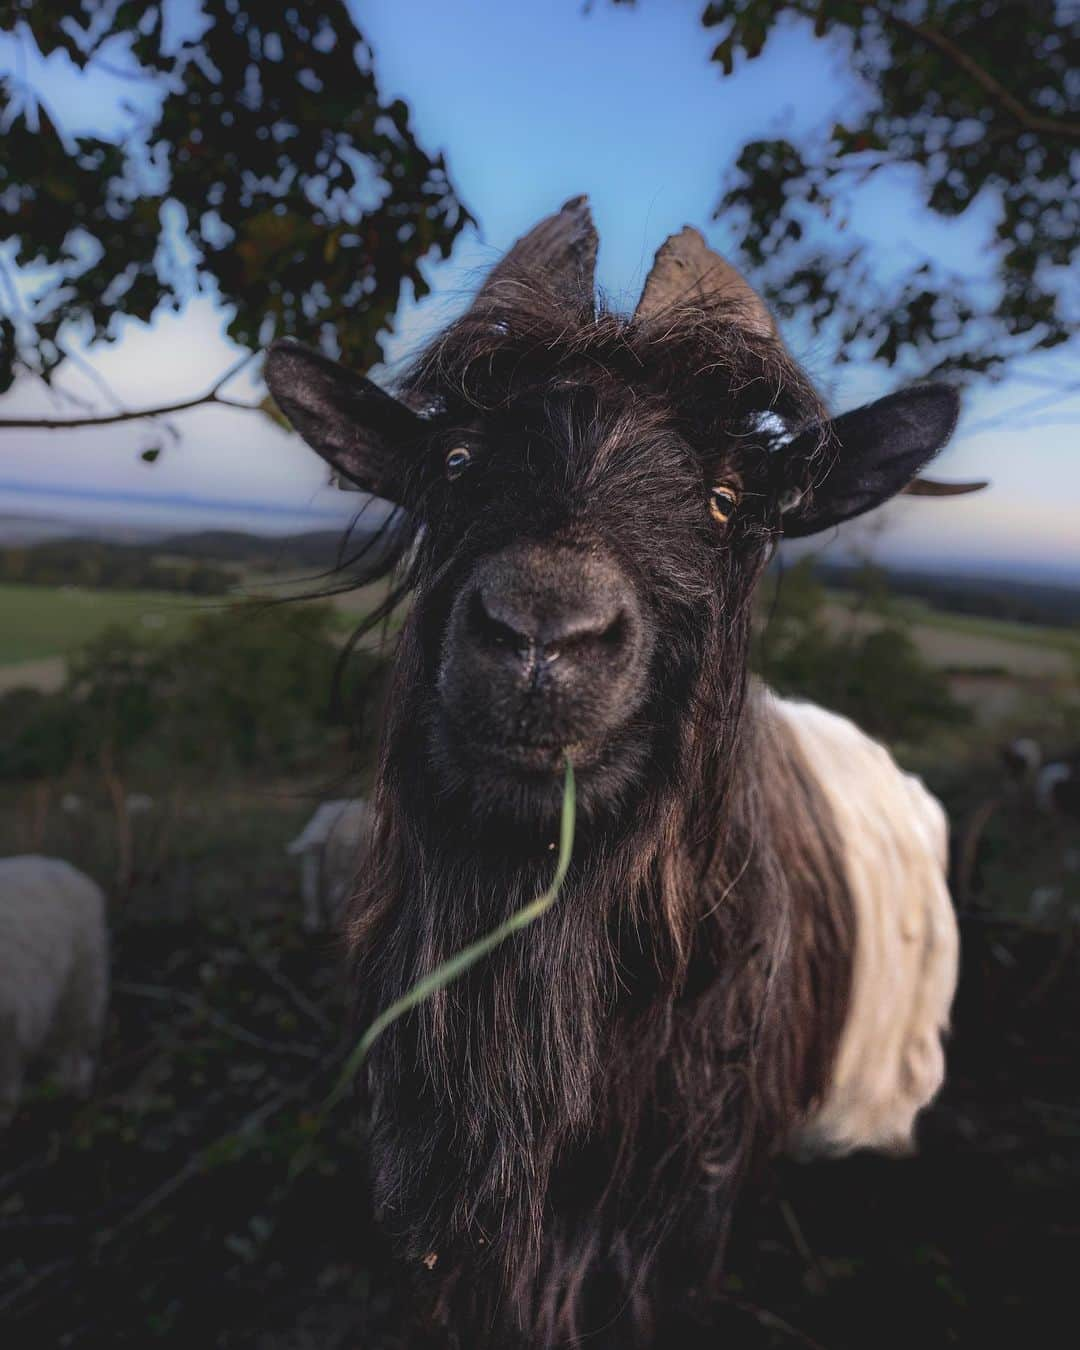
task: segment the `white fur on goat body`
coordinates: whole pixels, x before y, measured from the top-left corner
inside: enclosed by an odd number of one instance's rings
[[[5,1125],[17,1108],[26,1069],[34,1059],[48,1059],[62,1088],[81,1093],[89,1089],[103,1029],[108,995],[107,935],[104,893],[93,881],[63,860],[34,855],[0,858],[0,1126]]]
[[[943,1034],[947,1029],[958,973],[958,927],[946,882],[948,825],[943,808],[917,778],[902,772],[885,749],[846,719],[811,704],[770,697],[772,711],[793,736],[830,807],[838,829],[855,919],[855,944],[848,1013],[825,1096],[797,1143],[810,1151],[843,1152],[863,1147],[900,1151],[910,1150],[915,1116],[936,1095],[944,1078]]]

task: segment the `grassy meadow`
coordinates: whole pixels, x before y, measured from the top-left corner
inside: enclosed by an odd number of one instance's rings
[[[109,627],[119,625],[132,628],[147,635],[169,635],[187,626],[192,615],[215,603],[169,592],[95,590],[79,587],[46,587],[32,584],[0,583],[0,668],[27,662],[63,657]]]

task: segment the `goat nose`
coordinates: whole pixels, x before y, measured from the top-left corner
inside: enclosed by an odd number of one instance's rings
[[[565,654],[584,656],[600,648],[617,648],[621,642],[625,621],[622,609],[614,595],[586,594],[573,597],[523,592],[513,593],[489,584],[481,584],[474,593],[468,616],[472,639],[487,649],[507,651],[526,663],[553,662]]]

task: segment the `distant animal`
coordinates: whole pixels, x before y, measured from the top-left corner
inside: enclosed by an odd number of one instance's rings
[[[1040,809],[1051,815],[1080,820],[1080,749],[1048,756],[1039,742],[1029,737],[1020,737],[1009,743],[1000,753],[1006,768],[1015,781],[1030,788]]]
[[[593,279],[597,240],[584,199],[575,199],[520,240],[489,276],[468,311],[438,336],[391,393],[292,340],[271,347],[265,373],[276,404],[341,477],[400,506],[391,534],[409,607],[400,631],[377,777],[373,841],[346,918],[361,1019],[370,1019],[437,965],[536,896],[552,879],[566,761],[577,776],[577,835],[567,883],[549,912],[384,1032],[366,1064],[374,1193],[386,1226],[458,1346],[675,1345],[661,1318],[691,1288],[701,1300],[717,1286],[737,1192],[776,1150],[910,1149],[915,1118],[943,1081],[942,1045],[957,972],[957,929],[945,881],[946,821],[939,803],[848,721],[808,704],[778,699],[748,677],[752,592],[779,540],[827,531],[908,488],[951,435],[959,404],[950,387],[923,384],[832,419],[751,286],[688,228],[662,246],[632,318],[597,309]]]
[[[105,1022],[108,994],[108,947],[104,893],[91,879],[63,860],[35,855],[0,858],[0,1128],[8,1123],[18,1108],[27,1069],[36,1062],[50,1070],[61,1089],[81,1096],[90,1089]]]
[[[335,799],[320,804],[302,831],[287,847],[287,852],[301,859],[301,889],[304,928],[312,931],[336,925],[353,886],[368,844],[371,827],[371,811],[366,799]]]

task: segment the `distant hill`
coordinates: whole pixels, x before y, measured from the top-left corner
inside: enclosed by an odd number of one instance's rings
[[[30,547],[43,543],[62,540],[81,539],[122,544],[145,545],[160,538],[160,531],[144,528],[102,523],[98,524],[76,523],[66,518],[26,514],[0,513],[0,548]]]
[[[157,552],[218,562],[242,563],[253,566],[264,565],[269,570],[288,570],[292,568],[329,568],[334,566],[342,549],[345,536],[342,530],[315,531],[289,536],[269,537],[228,530],[207,530],[195,532],[167,535],[159,539],[154,546]],[[367,535],[354,532],[351,541],[350,553],[362,547]]]
[[[1080,588],[992,576],[923,572],[906,569],[882,568],[881,572],[893,593],[923,600],[934,608],[948,612],[1056,627],[1080,624]],[[850,589],[857,584],[858,568],[818,562],[814,571],[826,585],[836,589]]]
[[[90,527],[48,518],[0,516],[0,563],[10,564],[15,554],[24,555],[18,566],[26,572],[25,579],[80,584],[78,560],[93,558],[98,571],[104,565],[113,573],[129,572],[138,565],[148,567],[157,559],[186,559],[193,563],[238,566],[273,573],[329,571],[357,556],[372,541],[378,522],[370,530],[355,528],[348,534],[342,529],[312,531],[286,536],[267,536],[241,531],[217,529],[172,533]],[[53,577],[47,568],[62,564],[63,572]],[[12,573],[7,580],[22,579]],[[13,569],[0,567],[5,574]],[[139,584],[129,578],[127,584]]]

